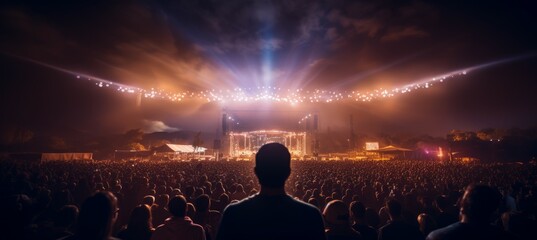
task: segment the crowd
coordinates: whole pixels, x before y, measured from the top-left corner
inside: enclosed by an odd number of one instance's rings
[[[172,239],[167,228],[184,227],[199,239],[216,239],[223,211],[228,205],[258,193],[260,186],[253,170],[254,162],[171,162],[109,161],[67,162],[28,162],[4,161],[0,164],[1,239],[72,239],[75,232],[86,231],[86,235],[108,234],[120,239]],[[407,230],[408,238],[395,235],[395,239],[424,239],[433,231],[458,222],[463,194],[469,184],[478,183],[490,186],[499,193],[500,205],[488,222],[517,239],[531,239],[536,236],[537,190],[537,166],[529,163],[515,164],[446,163],[417,161],[400,161],[378,162],[369,161],[337,162],[315,161],[295,161],[291,163],[292,171],[285,185],[285,192],[292,197],[315,206],[322,214],[328,240],[335,233],[348,233],[349,239],[394,239],[390,234],[399,228]],[[102,230],[86,228],[87,222],[102,218],[102,208],[112,222],[100,221],[110,225],[109,229],[102,225]]]

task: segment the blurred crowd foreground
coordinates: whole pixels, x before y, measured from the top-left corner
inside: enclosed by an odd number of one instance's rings
[[[258,153],[255,162],[150,162],[124,161],[60,162],[28,162],[0,161],[1,239],[276,239],[385,239],[534,239],[537,234],[536,215],[537,211],[536,184],[537,168],[536,164],[476,163],[472,164],[402,161],[374,162],[370,161],[350,162],[293,162],[286,160],[286,148],[278,144]]]

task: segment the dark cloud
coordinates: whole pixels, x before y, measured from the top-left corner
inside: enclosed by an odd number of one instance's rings
[[[71,122],[80,121],[84,127],[107,129],[152,126],[168,129],[198,128],[216,123],[223,106],[200,103],[177,104],[148,99],[139,110],[133,106],[134,97],[104,92],[87,83],[73,82],[72,78],[20,59],[30,59],[78,72],[129,85],[173,91],[198,91],[212,89],[254,88],[266,85],[288,88],[350,90],[402,85],[457,69],[537,50],[535,15],[525,2],[491,1],[487,4],[419,1],[351,1],[343,0],[247,1],[241,0],[219,1],[195,1],[61,2],[43,4],[38,1],[22,1],[2,4],[0,12],[0,47],[3,62],[12,67],[3,69],[3,75],[11,79],[4,82],[3,95],[6,103],[18,97],[16,92],[45,90],[59,97],[74,97],[66,93],[73,89],[81,92],[72,104],[91,108],[91,114],[72,114],[61,108],[62,101],[32,96],[37,94],[25,93],[26,100],[20,103],[38,111],[31,105],[49,104],[53,115],[63,116]],[[339,106],[333,110],[331,105],[301,106],[300,110],[333,111],[322,124],[345,127],[348,113],[364,113],[363,124],[377,124],[377,128],[397,129],[418,122],[430,131],[443,131],[451,126],[479,126],[479,118],[470,111],[482,111],[488,125],[503,124],[504,120],[493,121],[497,110],[513,114],[513,125],[526,123],[519,117],[530,112],[529,119],[536,119],[535,114],[520,105],[518,92],[536,86],[529,79],[536,75],[533,67],[519,64],[534,65],[529,59],[523,63],[512,64],[495,74],[482,70],[463,82],[479,82],[473,85],[465,83],[453,88],[448,83],[440,90],[385,102]],[[8,122],[23,118],[43,116],[24,113],[4,102],[3,109],[18,118],[2,120]],[[456,103],[461,99],[476,104],[467,111],[461,111]],[[512,108],[501,104],[500,97],[519,104]],[[498,107],[478,108],[492,100]],[[504,78],[514,78],[513,83],[505,83]],[[510,90],[500,95],[491,92]],[[54,123],[54,117],[49,117],[49,124]],[[466,84],[472,90],[464,91]],[[26,86],[39,86],[31,90]],[[492,79],[490,84],[482,79]],[[442,127],[434,127],[437,121]]]
[[[399,40],[407,38],[416,38],[427,37],[429,34],[421,30],[420,30],[413,26],[409,26],[411,27],[406,27],[402,29],[396,29],[398,28],[388,30],[386,34],[380,38],[380,41],[383,42],[399,41]]]

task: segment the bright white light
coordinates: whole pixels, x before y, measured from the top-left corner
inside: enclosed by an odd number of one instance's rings
[[[285,102],[295,107],[298,103],[329,103],[345,101],[368,102],[378,99],[393,97],[399,94],[404,94],[412,92],[412,90],[428,89],[433,86],[433,82],[442,82],[448,78],[453,78],[467,73],[468,69],[464,70],[456,71],[429,79],[425,81],[412,83],[405,86],[399,86],[392,89],[388,89],[380,88],[367,91],[350,90],[346,91],[331,91],[320,89],[307,90],[299,88],[297,89],[284,89],[273,86],[258,86],[255,88],[248,88],[246,92],[241,87],[236,87],[232,89],[217,89],[203,90],[198,92],[184,91],[175,93],[153,88],[149,90],[133,87],[109,81],[105,83],[106,87],[113,86],[117,86],[118,91],[130,93],[144,93],[144,97],[163,99],[176,102],[188,100],[201,101],[209,103],[216,102],[223,104],[229,102],[243,102],[247,103],[258,102]],[[96,85],[103,88],[103,82],[96,79]],[[233,120],[230,116],[228,120]],[[79,78],[80,74],[75,76]]]

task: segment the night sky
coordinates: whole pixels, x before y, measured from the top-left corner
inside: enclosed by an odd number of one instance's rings
[[[293,129],[298,127],[297,121],[307,113],[319,113],[321,130],[348,128],[349,115],[354,114],[356,131],[365,133],[398,132],[444,136],[450,129],[477,130],[484,128],[535,127],[537,122],[537,11],[532,1],[373,1],[291,1],[184,1],[89,1],[85,3],[78,1],[16,1],[0,4],[1,126],[19,126],[36,132],[67,131],[101,134],[122,132],[134,128],[143,128],[145,132],[186,130],[212,132],[217,130],[222,112],[227,111],[241,123],[239,130],[271,128]],[[136,107],[136,95],[96,86],[95,82],[75,77],[80,74],[146,89],[163,89],[167,91],[202,91],[210,89],[222,90],[268,86],[286,89],[325,89],[329,91],[345,91],[397,87],[449,72],[505,59],[513,60],[471,71],[464,75],[423,90],[369,102],[304,103],[296,105],[268,102],[243,104],[206,102],[195,100],[173,102],[161,99],[143,99],[141,107]]]

